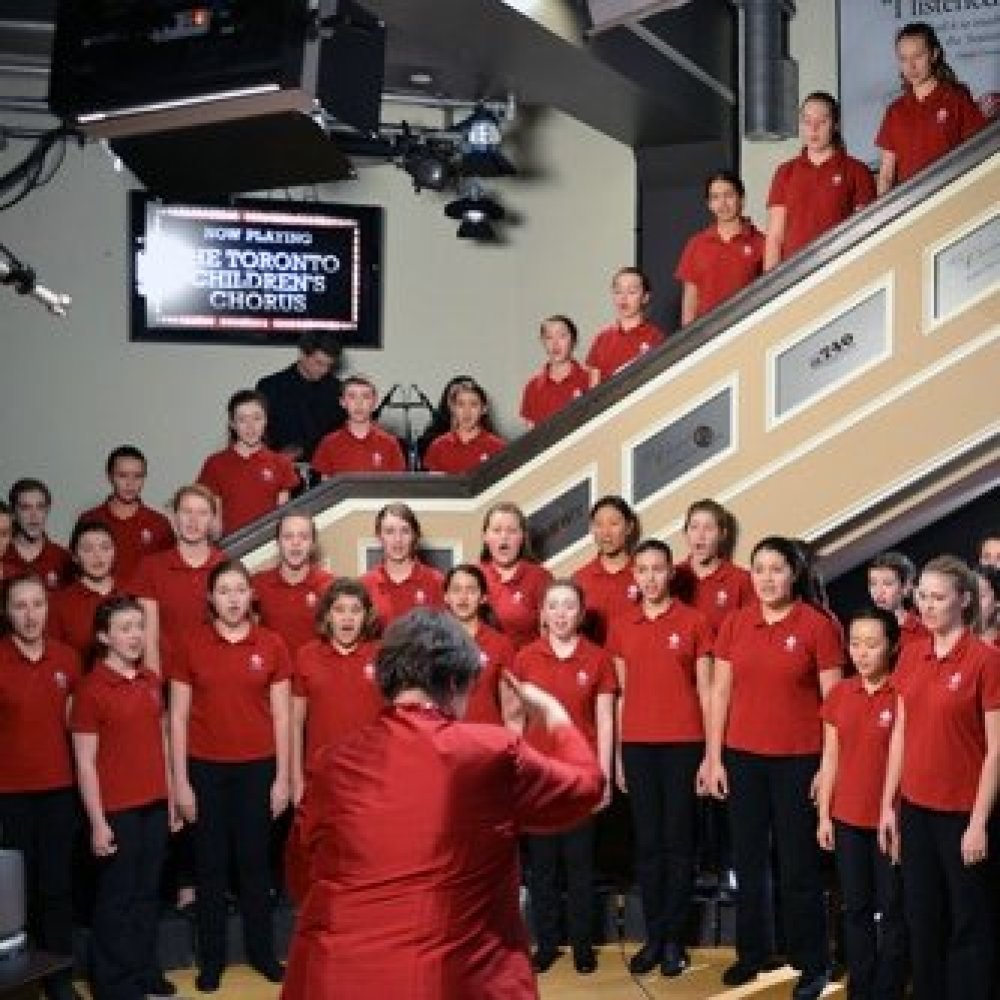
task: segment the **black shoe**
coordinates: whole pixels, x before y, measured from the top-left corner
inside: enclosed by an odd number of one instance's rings
[[[662,946],[658,944],[646,943],[639,951],[632,956],[628,963],[629,972],[635,975],[643,975],[652,971],[660,962],[663,956]]]
[[[259,963],[251,963],[250,967],[269,982],[274,983],[282,983],[284,978],[285,967],[274,958],[267,961]]]
[[[161,971],[156,974],[148,977],[142,981],[141,986],[142,990],[148,995],[159,997],[175,996],[177,992],[177,986],[164,976]]]
[[[597,968],[597,959],[596,954],[593,948],[589,946],[573,949],[573,964],[575,969],[578,974],[591,974],[595,972]]]
[[[210,993],[217,991],[220,985],[222,970],[217,968],[207,968],[200,971],[196,976],[195,983],[196,988],[199,992]]]
[[[548,971],[560,956],[561,952],[558,948],[546,947],[538,947],[534,952],[532,958],[532,964],[535,971],[541,973]]]
[[[690,960],[685,950],[680,946],[671,942],[664,944],[662,958],[660,964],[660,971],[663,976],[670,978],[678,976],[690,965]]]
[[[817,972],[803,972],[795,984],[792,995],[793,1000],[817,1000],[822,994],[829,982],[829,976],[827,970]]]
[[[740,986],[748,983],[754,980],[758,975],[760,970],[757,966],[746,963],[742,961],[738,961],[725,969],[722,975],[722,981],[725,986]]]

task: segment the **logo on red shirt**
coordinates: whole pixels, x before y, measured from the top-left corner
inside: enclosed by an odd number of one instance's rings
[[[748,257],[752,255],[753,251],[752,246],[748,243],[744,243],[743,248],[743,254]]]
[[[480,651],[479,658],[481,666],[484,667],[488,665],[489,659],[488,654],[484,651]]]
[[[582,390],[578,388],[574,390],[573,394],[573,398],[579,398],[582,394]]]
[[[784,644],[786,651],[790,652],[794,651],[797,645],[797,638],[793,635],[789,635],[785,640]]]
[[[958,690],[961,685],[962,679],[962,673],[957,671],[948,678],[947,685],[948,689],[954,692]]]
[[[53,679],[57,687],[61,690],[66,690],[68,686],[68,679],[65,673],[58,671],[53,674]]]
[[[375,677],[375,668],[374,663],[369,661],[364,665],[363,672],[365,677],[370,681],[374,681]]]
[[[716,595],[716,602],[717,606],[721,607],[725,606],[728,602],[728,593],[723,590],[719,590]]]
[[[151,544],[153,540],[153,533],[147,528],[143,528],[140,533],[140,538],[141,544],[147,546]]]
[[[577,672],[576,678],[579,686],[584,687],[586,686],[589,680],[588,674],[583,669]]]
[[[383,458],[380,452],[375,452],[372,456],[373,465],[377,467],[381,466],[383,462]]]
[[[485,462],[489,459],[489,455],[484,452],[480,454],[479,459],[481,463]]]
[[[948,111],[946,107],[942,107],[938,109],[936,114],[937,122],[941,124],[945,123],[948,118]]]
[[[640,593],[638,585],[633,583],[629,585],[627,592],[627,596],[630,601],[637,601]]]
[[[415,592],[414,597],[415,603],[420,604],[426,603],[426,593],[421,589],[419,589]]]
[[[668,644],[671,649],[678,649],[680,646],[680,636],[676,633],[671,633],[668,639]]]
[[[259,671],[263,669],[264,665],[263,657],[257,653],[252,653],[249,658],[249,668],[253,671]]]
[[[892,726],[894,718],[893,713],[891,709],[886,708],[881,711],[878,718],[878,725],[882,728],[889,728]]]
[[[639,349],[641,353],[646,353],[649,349],[649,344],[643,341],[640,345]]]
[[[263,467],[260,472],[262,480],[269,482],[274,479],[274,474],[273,470],[269,467]]]
[[[55,571],[51,570],[46,574],[46,583],[49,588],[53,588],[58,585],[59,579],[58,575]]]
[[[314,592],[310,591],[306,593],[305,598],[306,604],[310,607],[314,607],[317,602],[317,596]]]
[[[521,603],[523,600],[523,593],[519,590],[512,593],[512,600],[516,603]]]
[[[843,179],[841,174],[837,173],[832,176],[831,181],[834,186],[838,186],[842,184]]]

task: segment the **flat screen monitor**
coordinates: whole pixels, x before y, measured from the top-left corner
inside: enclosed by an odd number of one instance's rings
[[[166,202],[144,192],[131,192],[129,207],[130,244],[129,261],[130,338],[137,341],[294,345],[304,331],[331,331],[349,348],[380,346],[382,209],[378,207],[243,198],[220,205]]]

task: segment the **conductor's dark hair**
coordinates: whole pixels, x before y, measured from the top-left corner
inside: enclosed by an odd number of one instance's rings
[[[468,691],[481,670],[479,650],[462,625],[450,614],[432,609],[416,608],[392,622],[386,630],[376,661],[376,678],[383,696],[390,701],[404,691],[415,689],[424,692],[437,704],[444,706],[454,694]]]

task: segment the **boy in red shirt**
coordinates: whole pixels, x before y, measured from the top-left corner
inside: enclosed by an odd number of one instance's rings
[[[47,537],[46,524],[52,501],[51,492],[45,483],[33,478],[22,478],[10,487],[8,499],[14,516],[14,537],[3,557],[2,578],[32,575],[38,576],[50,591],[59,589],[72,579],[72,558],[68,551]]]
[[[347,414],[347,421],[344,427],[325,436],[320,443],[312,459],[312,467],[325,479],[339,473],[396,472],[406,471],[406,463],[399,441],[376,425],[373,417],[377,402],[377,391],[373,382],[365,376],[353,375],[344,380],[341,404]]]
[[[103,504],[79,514],[78,522],[101,522],[109,528],[115,543],[116,561],[115,567],[118,578],[124,580],[130,578],[143,556],[168,549],[174,543],[174,533],[168,517],[141,502],[141,494],[147,475],[147,462],[144,454],[134,445],[121,445],[110,451],[106,461],[106,472],[112,491]]]
[[[909,608],[916,579],[916,568],[911,560],[902,552],[884,552],[879,554],[868,564],[867,571],[869,594],[875,606],[893,613],[896,617],[901,630],[900,641],[902,648],[917,640],[926,637],[927,631],[917,614]]]
[[[222,533],[228,535],[287,502],[300,480],[289,458],[266,447],[264,441],[267,423],[266,397],[257,390],[244,389],[233,394],[227,405],[230,447],[206,458],[197,481],[209,489],[219,498]]]
[[[651,287],[648,277],[637,267],[623,267],[616,272],[612,281],[612,295],[617,323],[602,330],[592,342],[585,363],[599,372],[599,381],[605,381],[648,351],[664,342],[665,335],[659,328],[645,318],[644,312],[650,301]]]

